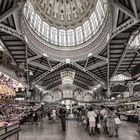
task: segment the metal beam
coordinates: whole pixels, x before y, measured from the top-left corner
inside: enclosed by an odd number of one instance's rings
[[[139,19],[137,10],[136,5],[136,4],[135,0],[130,0],[130,2],[132,6],[134,13],[136,19]]]
[[[18,0],[13,2],[15,2],[15,3],[13,7],[0,16],[0,22],[4,20],[11,15],[17,10],[23,7],[26,1],[22,0],[20,1],[22,2],[18,2]]]
[[[131,49],[129,50],[133,50],[131,51],[138,53],[136,54],[140,56],[140,52],[138,52],[138,50],[129,45],[129,46]],[[140,46],[139,44],[137,47],[138,49]]]
[[[6,46],[2,39],[1,38],[0,36],[0,44],[5,51],[8,55],[9,57],[10,55],[10,57],[15,64],[17,64],[17,63],[14,58],[10,51],[9,50]]]
[[[117,1],[113,1],[114,8],[115,7],[116,7],[122,11],[122,12],[126,14],[133,19],[136,19],[134,13],[126,7]],[[134,0],[132,0],[132,1],[133,1]]]
[[[108,59],[107,70],[107,95],[109,99],[111,97],[110,84],[110,60],[109,62],[110,58],[110,46],[108,42],[107,49],[107,55]]]
[[[32,81],[32,88],[34,86],[41,80],[46,76],[52,72],[56,70],[62,66],[65,65],[65,62],[62,62],[58,64],[51,69],[51,71],[47,71],[42,74],[36,78]]]
[[[139,23],[140,20],[128,19],[130,20],[128,20],[116,28],[117,29],[112,32],[112,38],[111,36],[112,40],[114,37],[120,33],[125,31],[126,30],[130,28],[138,23]]]
[[[123,61],[126,54],[129,48],[129,46],[131,43],[139,33],[140,31],[137,32],[131,36],[130,41],[129,39],[128,44],[125,45],[125,48],[119,60],[119,62],[118,62],[116,67],[111,77],[111,78],[115,76],[116,75],[119,68],[122,62]]]
[[[113,7],[114,9],[113,14],[114,12],[113,16],[114,14],[113,19],[113,32],[117,27],[117,23],[118,19],[119,9],[115,7]]]
[[[66,64],[66,62],[60,62],[60,63],[53,67],[52,67],[51,71],[55,71],[56,70],[62,66]]]
[[[116,75],[119,68],[122,62],[123,61],[128,50],[128,45],[126,45],[124,50],[120,58],[118,63],[117,64],[117,65],[112,75],[113,78],[115,75]]]
[[[105,83],[105,81],[104,81],[100,78],[91,72],[89,71],[85,71],[85,69],[81,66],[78,64],[74,62],[72,62],[70,63],[79,69],[83,71],[89,75],[99,83],[105,88],[106,88]]]
[[[42,57],[42,55],[38,55],[40,54],[37,55],[33,57],[28,58],[28,62],[35,60]]]
[[[125,81],[112,81],[111,83],[111,87],[113,87],[117,85],[122,85],[126,87],[128,87],[128,85],[125,85]]]
[[[21,32],[21,28],[19,27],[21,27],[20,23],[20,19],[22,12],[21,10],[17,10],[17,11],[13,13],[13,17],[15,22],[16,30],[19,32]]]
[[[28,59],[28,47],[29,46],[25,45],[26,49],[26,55],[25,53],[26,57],[26,68],[27,72],[26,70],[27,73],[26,78],[27,78],[27,82],[28,86],[30,85],[29,72],[29,66],[27,61]],[[27,97],[29,93],[29,86],[26,90],[25,100],[26,99],[27,101]]]
[[[101,60],[106,61],[107,59],[108,58],[98,55],[97,56],[96,54],[92,56],[95,57]]]
[[[53,79],[54,78],[59,77],[60,73],[60,71],[56,71],[52,76],[52,74],[48,75],[46,78],[45,77],[43,82],[45,82]]]
[[[51,68],[52,68],[49,58],[47,58],[47,61],[50,67]]]
[[[133,86],[140,85],[140,82],[137,82],[133,84],[135,85]]]
[[[32,81],[31,86],[32,87],[33,87],[41,80],[46,76],[52,72],[49,71],[48,71],[44,72],[44,73],[40,75]]]
[[[33,66],[38,67],[45,70],[50,71],[51,71],[51,68],[39,63],[32,61],[31,61],[27,63]]]
[[[56,79],[58,80],[54,80],[53,82],[46,84],[44,84],[47,89],[49,86],[50,86],[60,82],[62,80],[60,79]]]
[[[130,28],[135,25],[140,21],[138,17],[137,19],[137,14],[139,18],[139,14],[136,10],[135,4],[135,0],[131,0],[131,4],[134,10],[134,14],[132,14],[132,13],[129,9],[130,13],[134,16],[131,17],[134,17],[128,20],[122,24],[120,25],[116,28],[117,20],[117,16],[119,12],[119,6],[120,5],[116,6],[118,2],[117,3],[112,0],[111,0],[111,4],[115,6],[113,7],[115,12],[113,16],[114,17],[114,21],[113,24],[114,24],[113,28],[112,37],[110,38],[113,38],[118,34]],[[126,11],[128,10],[124,11],[126,13],[128,12]],[[123,7],[122,10],[124,10]],[[126,7],[124,8],[127,9]],[[122,7],[121,5],[120,7]]]
[[[88,62],[89,58],[87,58],[84,68],[86,69]]]
[[[89,66],[85,69],[86,71],[94,69],[98,67],[100,67],[108,63],[105,61],[100,61],[102,62],[98,62],[90,66]]]
[[[14,29],[10,27],[0,23],[0,30],[7,33],[11,35],[13,35],[21,39],[22,40],[24,40],[22,34],[16,30],[14,30]]]
[[[77,79],[74,79],[74,82],[76,82],[85,86],[88,87],[89,90],[89,85],[84,82]]]
[[[74,62],[70,62],[70,64],[76,67],[89,75],[97,81],[99,82],[97,83],[100,83],[105,89],[106,87],[105,86],[105,82],[100,78],[94,74],[89,71],[85,71],[85,69],[81,66],[78,64]],[[32,86],[34,86],[36,84],[46,76],[57,69],[66,64],[66,62],[62,62],[60,63],[51,69],[51,71],[47,71],[39,76],[35,79],[32,81]]]
[[[106,85],[105,81],[97,76],[91,72],[90,71],[86,71],[86,73],[96,80],[96,81],[102,85],[104,89],[105,88],[106,90]]]

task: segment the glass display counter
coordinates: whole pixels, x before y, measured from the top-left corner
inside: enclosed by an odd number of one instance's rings
[[[17,123],[13,124],[12,124],[5,126],[1,126],[0,129],[0,140],[19,140],[19,132],[21,129],[19,124]]]

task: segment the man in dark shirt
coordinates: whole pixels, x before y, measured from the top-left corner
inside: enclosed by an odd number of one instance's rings
[[[59,115],[61,122],[63,132],[64,131],[66,130],[66,113],[67,113],[65,108],[63,107],[61,107],[59,111]]]
[[[3,114],[1,110],[0,109],[0,114],[2,117]]]

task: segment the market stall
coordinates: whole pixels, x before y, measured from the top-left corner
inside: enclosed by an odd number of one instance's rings
[[[0,140],[19,140],[19,132],[21,129],[19,123],[13,122],[15,123],[6,123],[2,122],[4,123],[0,123]]]

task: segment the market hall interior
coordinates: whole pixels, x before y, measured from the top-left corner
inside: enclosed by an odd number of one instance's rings
[[[0,0],[0,140],[35,140],[56,139],[68,140],[72,138],[76,140],[83,139],[93,139],[106,140],[110,139],[119,140],[138,140],[140,133],[140,0]]]

